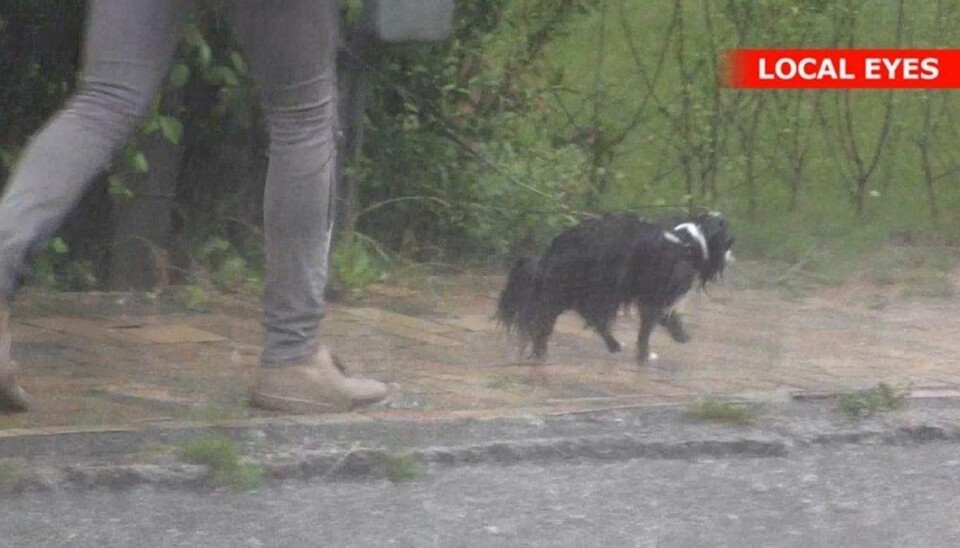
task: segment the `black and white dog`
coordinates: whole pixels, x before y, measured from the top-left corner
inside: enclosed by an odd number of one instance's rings
[[[632,214],[617,213],[586,221],[560,234],[539,259],[519,259],[510,272],[506,287],[500,295],[496,317],[510,330],[516,330],[520,335],[521,354],[532,341],[534,358],[546,357],[547,344],[558,316],[566,310],[575,310],[598,332],[611,352],[621,351],[621,344],[611,335],[610,328],[620,307],[637,304],[640,310],[641,322],[637,340],[639,361],[657,358],[649,349],[649,339],[657,323],[664,326],[675,341],[683,343],[690,340],[675,306],[692,287],[697,277],[701,287],[720,276],[731,257],[730,251],[735,239],[729,234],[727,220],[717,212],[705,212],[694,217],[663,223],[652,222]]]

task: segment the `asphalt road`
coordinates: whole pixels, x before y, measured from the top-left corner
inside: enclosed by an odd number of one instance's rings
[[[97,491],[19,495],[0,500],[0,546],[192,546],[215,547],[274,546],[723,546],[805,547],[960,546],[960,446],[948,442],[908,446],[835,445],[793,450],[789,457],[680,460],[585,461],[545,465],[483,466],[429,470],[409,482],[393,484],[385,480],[357,482],[292,481],[244,494],[178,492],[146,488],[123,492]]]

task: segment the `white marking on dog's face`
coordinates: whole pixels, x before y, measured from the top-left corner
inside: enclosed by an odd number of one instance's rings
[[[732,252],[732,250],[728,249],[725,254],[724,259],[726,264],[730,264],[736,262],[735,258]]]
[[[698,243],[701,249],[704,261],[709,260],[709,253],[706,240],[700,228],[696,224],[687,222],[689,223],[682,223],[674,228],[674,233],[683,230],[689,233]]]
[[[673,243],[678,244],[682,244],[682,241],[674,234],[670,232],[664,231],[663,234],[664,238]]]

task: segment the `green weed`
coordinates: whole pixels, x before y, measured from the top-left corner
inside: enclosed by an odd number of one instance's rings
[[[34,255],[31,260],[31,281],[36,286],[48,289],[59,289],[61,285],[57,275],[66,263],[70,247],[61,237],[54,237],[43,244]]]
[[[177,301],[188,310],[193,311],[206,311],[209,307],[210,297],[205,289],[198,285],[189,285],[181,287],[176,296]]]
[[[206,436],[188,441],[180,447],[180,458],[185,462],[206,465],[209,470],[208,480],[214,487],[230,489],[236,491],[244,491],[256,489],[262,482],[262,472],[259,466],[241,462],[234,442],[230,438],[215,436]]]
[[[348,294],[355,298],[361,297],[368,286],[384,279],[386,275],[383,263],[383,257],[377,254],[370,243],[355,236],[337,243],[333,250],[331,260],[332,285],[336,291]]]
[[[219,290],[236,293],[256,293],[262,290],[262,277],[258,275],[238,250],[231,242],[220,236],[214,236],[209,238],[195,251],[195,255],[208,272],[210,280]]]
[[[846,414],[856,417],[865,417],[874,415],[880,412],[890,411],[901,408],[906,397],[911,391],[907,388],[897,388],[882,382],[875,387],[839,394],[836,399],[837,408]]]

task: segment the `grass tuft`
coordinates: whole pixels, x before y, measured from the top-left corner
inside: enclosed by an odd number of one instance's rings
[[[880,412],[891,411],[901,408],[906,397],[911,391],[907,388],[897,388],[882,382],[875,387],[839,394],[836,399],[837,408],[843,412],[854,417],[865,417],[874,415]]]
[[[246,491],[258,488],[262,480],[262,472],[258,466],[241,462],[234,441],[228,438],[216,436],[207,436],[186,441],[180,448],[180,458],[185,462],[209,466],[209,473],[208,480],[214,487],[230,489],[236,491]]]

